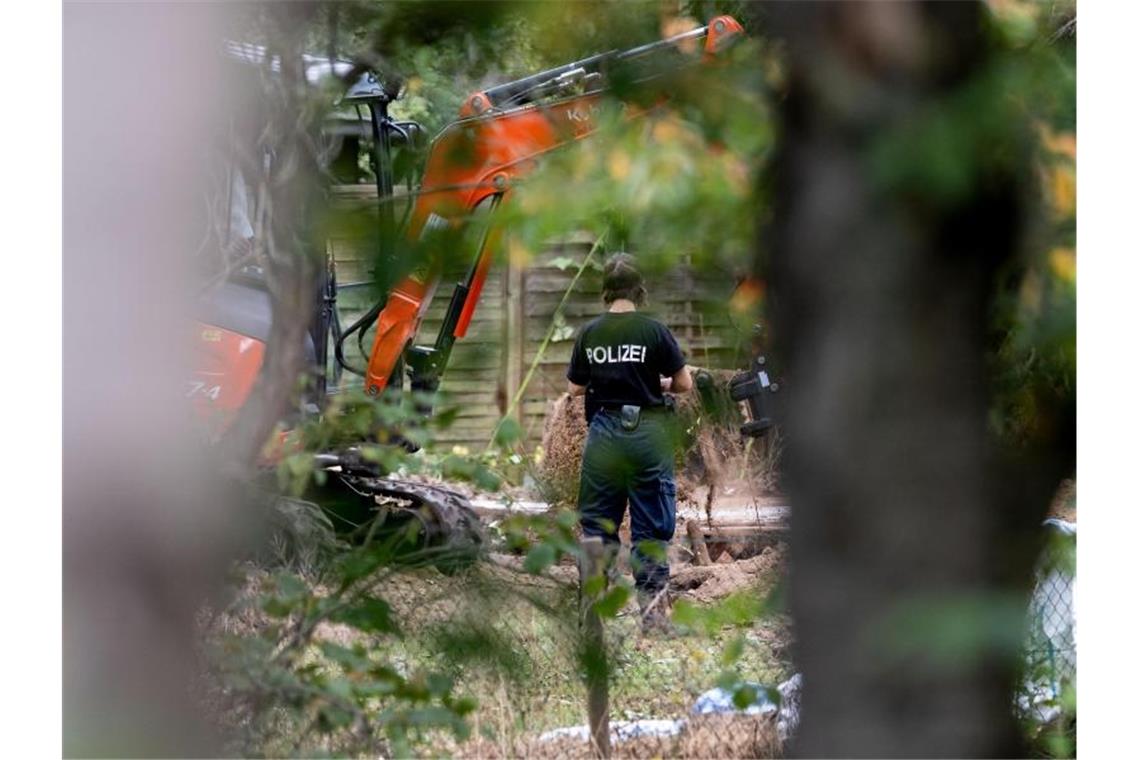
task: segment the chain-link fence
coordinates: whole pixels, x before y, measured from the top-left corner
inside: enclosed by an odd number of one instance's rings
[[[614,757],[778,757],[797,723],[800,680],[788,656],[789,625],[781,616],[761,613],[757,606],[783,570],[780,546],[754,556],[732,559],[725,553],[713,566],[674,568],[673,589],[678,599],[673,618],[680,623],[672,633],[643,633],[638,605],[632,596],[614,617],[603,618],[607,672],[605,703],[610,747]],[[419,588],[406,584],[390,593],[422,629],[409,639],[424,657],[452,657],[458,684],[480,697],[472,740],[446,748],[457,756],[591,757],[598,751],[591,738],[587,688],[582,656],[579,568],[567,561],[536,576],[525,571],[522,558],[497,554],[482,570]],[[1073,612],[1075,525],[1050,523],[1051,539],[1041,561],[1031,605],[1024,686],[1016,701],[1019,713],[1034,725],[1044,726],[1066,716],[1076,673],[1075,626]]]
[[[414,740],[424,754],[463,757],[592,757],[603,735],[613,757],[778,757],[797,726],[801,680],[790,659],[790,622],[763,602],[785,571],[783,540],[771,537],[751,543],[737,539],[710,547],[701,561],[684,561],[676,544],[671,582],[674,630],[645,630],[635,594],[609,596],[612,589],[632,589],[627,549],[602,591],[582,582],[577,561],[570,555],[536,573],[528,554],[492,553],[460,571],[443,572],[431,563],[381,572],[366,590],[389,605],[396,635],[369,636],[363,627],[327,619],[312,632],[316,650],[365,644],[370,656],[412,679],[419,672],[445,677],[456,695],[474,697],[469,736],[428,726]],[[1030,604],[1025,679],[1014,705],[1030,727],[1068,730],[1075,713],[1076,646],[1073,607],[1075,568],[1075,525],[1050,520],[1050,540],[1039,565],[1037,585]],[[268,621],[231,618],[228,625],[264,630]],[[604,596],[609,608],[591,623],[586,614]],[[602,677],[589,668],[604,651]],[[592,634],[605,644],[591,651]],[[270,725],[265,734],[281,734],[280,726]]]
[[[1017,706],[1022,717],[1036,724],[1045,725],[1060,719],[1074,708],[1072,701],[1076,679],[1076,626],[1074,609],[1076,524],[1050,518],[1045,524],[1049,537],[1037,570],[1037,580],[1030,605],[1029,633],[1026,648],[1026,673],[1021,694],[1017,695]]]
[[[639,606],[633,593],[612,616],[603,616],[610,744],[614,757],[758,757],[778,755],[798,698],[798,684],[786,655],[790,637],[784,617],[763,611],[763,597],[782,571],[780,546],[738,560],[722,553],[723,562],[704,568],[681,567],[674,572],[679,596],[673,617],[681,621],[672,631],[643,632]],[[440,732],[429,750],[464,757],[590,757],[596,752],[589,726],[586,634],[583,628],[578,566],[568,559],[536,575],[526,571],[523,557],[496,554],[465,573],[447,577],[431,569],[395,574],[377,591],[390,602],[404,634],[388,657],[410,669],[427,664],[454,677],[457,691],[477,697],[479,706],[469,720],[474,734],[462,743]],[[608,588],[631,584],[628,566],[619,561],[620,572]]]

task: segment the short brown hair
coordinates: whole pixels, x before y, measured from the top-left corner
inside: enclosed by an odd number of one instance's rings
[[[634,258],[629,253],[617,253],[610,258],[605,265],[603,272],[603,301],[608,304],[620,299],[630,300],[636,305],[642,305],[647,295],[642,276],[636,267]]]

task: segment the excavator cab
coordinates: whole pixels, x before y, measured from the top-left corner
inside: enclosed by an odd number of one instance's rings
[[[257,187],[258,174],[270,175],[275,156],[257,148],[256,135],[267,118],[258,98],[257,67],[264,64],[264,50],[252,45],[229,45],[227,51],[237,82],[235,89],[247,93],[219,152],[222,177],[214,199],[213,257],[204,265],[206,282],[197,306],[196,342],[197,360],[186,394],[214,438],[224,434],[251,393],[262,364],[273,321],[273,304],[262,265],[257,256],[256,236],[261,217]],[[387,109],[397,93],[385,88],[372,72],[365,72],[347,91],[338,110],[321,133],[334,160],[341,153],[356,165],[355,147],[372,143],[371,157],[377,183],[380,261],[388,260],[397,231],[391,202],[395,180],[392,155],[398,150],[422,154],[427,146],[426,132],[418,122],[392,120]],[[301,411],[317,412],[324,406],[330,379],[336,384],[346,363],[340,353],[343,335],[338,315],[336,273],[330,259],[313,284],[313,321],[305,336],[304,355],[312,369]],[[330,365],[330,351],[335,346],[338,359]],[[410,191],[416,176],[404,176]],[[350,65],[338,62],[332,70]]]

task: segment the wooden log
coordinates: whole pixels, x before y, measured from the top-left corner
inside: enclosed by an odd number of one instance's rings
[[[697,520],[688,520],[686,523],[686,528],[694,555],[694,563],[699,566],[704,566],[711,565],[712,563],[702,530]]]

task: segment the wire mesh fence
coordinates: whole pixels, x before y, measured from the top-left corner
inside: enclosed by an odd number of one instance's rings
[[[1029,609],[1029,631],[1025,654],[1026,675],[1016,703],[1021,717],[1039,725],[1046,725],[1058,720],[1073,709],[1071,701],[1076,679],[1075,569],[1076,525],[1056,519],[1046,520],[1048,539],[1037,570],[1037,579]]]
[[[583,581],[577,561],[571,554],[535,573],[525,554],[493,552],[458,572],[444,572],[430,563],[383,572],[367,584],[366,592],[388,604],[394,627],[372,636],[366,627],[326,619],[313,630],[313,646],[301,656],[301,668],[318,667],[315,653],[362,645],[370,657],[410,679],[420,672],[444,677],[457,695],[473,697],[467,735],[431,724],[414,730],[416,754],[462,757],[595,757],[605,749],[614,757],[778,757],[797,728],[801,681],[790,658],[791,628],[785,616],[767,607],[764,600],[785,572],[783,543],[766,539],[757,549],[738,551],[715,546],[707,564],[675,561],[670,585],[674,600],[671,630],[645,629],[636,594],[621,595],[598,620],[605,665],[601,680],[591,680],[590,634],[583,614],[603,594]],[[1074,612],[1075,525],[1056,522],[1038,570],[1038,580],[1029,608],[1029,635],[1025,649],[1026,673],[1014,707],[1030,726],[1068,729],[1075,714],[1076,642]],[[246,616],[229,616],[226,627],[265,631],[269,623],[255,583]],[[249,746],[264,754],[290,754],[289,744],[269,744],[263,739],[297,732],[271,720]],[[628,551],[618,559],[605,588],[632,588]],[[385,718],[383,693],[365,709],[371,720]],[[326,662],[332,681],[319,683],[335,696],[336,666]],[[392,754],[392,747],[378,734],[374,746],[379,754]],[[343,747],[321,738],[317,747],[335,754]],[[329,592],[316,580],[311,591],[319,600]],[[255,660],[265,652],[252,649]]]
[[[791,634],[780,615],[756,614],[755,605],[784,568],[774,563],[768,578],[753,577],[733,593],[686,608],[692,588],[683,588],[694,568],[684,567],[674,577],[674,591],[680,595],[673,619],[681,621],[672,632],[644,632],[637,601],[632,596],[615,617],[603,619],[607,661],[606,698],[609,748],[614,757],[778,757],[797,724],[800,680],[787,653]],[[594,757],[600,753],[588,719],[588,690],[583,663],[578,567],[566,562],[536,576],[525,571],[521,558],[500,555],[483,571],[449,581],[439,590],[448,614],[438,617],[450,633],[416,638],[424,655],[440,657],[440,651],[468,652],[481,646],[482,657],[455,660],[458,683],[478,694],[482,704],[474,717],[475,735],[467,742],[447,747],[453,755],[471,757]],[[1041,561],[1030,607],[1029,636],[1025,650],[1026,676],[1016,704],[1020,715],[1038,727],[1056,722],[1067,713],[1066,699],[1076,677],[1074,574],[1075,526],[1051,526],[1052,538]],[[428,615],[432,605],[422,598],[408,600],[412,617]],[[728,564],[718,577],[726,576],[734,571]],[[468,649],[455,647],[465,637]]]
[[[388,657],[410,669],[427,663],[454,678],[457,691],[477,697],[479,705],[469,719],[473,733],[461,743],[441,732],[428,741],[428,752],[464,757],[594,757],[600,749],[590,735],[587,643],[582,625],[579,568],[569,558],[537,575],[525,570],[523,557],[500,554],[457,576],[443,576],[431,569],[395,574],[378,590],[391,604],[405,634],[390,646]],[[774,577],[741,574],[739,588],[708,604],[692,605],[686,618],[684,596],[675,618],[691,621],[667,631],[644,631],[637,599],[632,593],[614,617],[604,617],[605,683],[609,741],[613,757],[769,757],[779,755],[798,684],[786,655],[789,633],[783,616],[760,612],[759,603]],[[612,578],[612,585],[631,584],[627,565]],[[771,562],[770,573],[779,574],[777,563]]]

